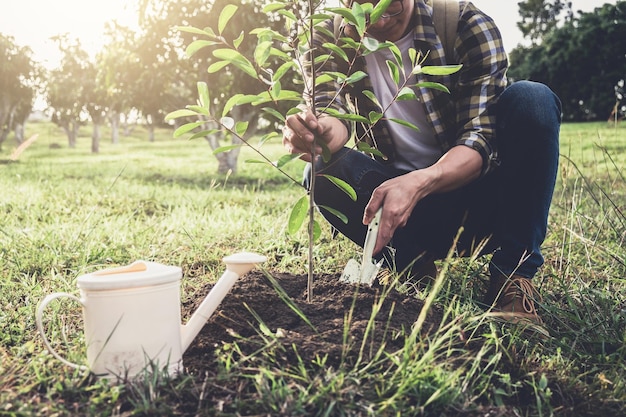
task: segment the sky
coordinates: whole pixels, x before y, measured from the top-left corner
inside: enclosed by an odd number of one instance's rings
[[[0,33],[14,37],[18,46],[29,46],[35,53],[34,59],[50,68],[54,67],[58,64],[59,54],[56,46],[49,38],[59,34],[68,33],[71,37],[80,39],[82,47],[93,55],[101,48],[105,40],[103,36],[106,22],[114,20],[125,26],[136,27],[137,15],[135,9],[136,0],[12,0],[4,2],[0,14]],[[502,32],[505,48],[509,51],[523,41],[516,24],[519,19],[517,4],[519,0],[473,0],[474,4],[493,18]],[[595,8],[607,3],[615,4],[618,0],[572,0],[574,11],[591,12]]]

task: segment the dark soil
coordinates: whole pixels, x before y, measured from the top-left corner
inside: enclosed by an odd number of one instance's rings
[[[265,344],[260,321],[274,334],[279,334],[283,346],[297,346],[297,357],[308,364],[319,356],[328,356],[326,365],[338,367],[341,363],[348,364],[356,358],[375,304],[379,301],[384,290],[379,287],[358,286],[339,282],[339,275],[317,275],[313,281],[313,298],[307,302],[307,276],[301,275],[275,274],[274,278],[280,290],[262,272],[254,271],[240,278],[185,354],[183,360],[188,373],[200,373],[215,360],[215,348],[237,341],[244,354],[250,354]],[[375,349],[382,338],[382,332],[386,331],[385,341],[388,350],[396,350],[402,346],[404,339],[389,337],[403,331],[410,332],[411,326],[416,320],[422,308],[422,301],[393,290],[384,296],[380,310],[376,316],[374,334],[368,333],[368,340]],[[435,308],[429,315],[423,329],[427,331],[440,323],[440,315]],[[187,304],[183,313],[189,315],[203,298],[198,295],[198,300]],[[292,308],[280,296],[281,288],[298,308]],[[346,316],[350,314],[349,343],[345,343]],[[288,360],[297,360],[296,353],[292,349],[285,352]],[[212,285],[208,285],[203,293],[208,293]],[[302,316],[295,311],[300,309]]]
[[[191,398],[179,398],[182,415],[198,415],[195,407],[203,401],[209,415],[290,415],[259,410],[255,407],[266,400],[259,393],[249,390],[250,380],[260,369],[274,369],[282,371],[290,367],[311,366],[325,357],[324,367],[350,369],[360,355],[364,364],[384,339],[386,350],[393,352],[402,347],[423,306],[423,302],[417,298],[395,290],[389,291],[380,287],[355,286],[341,283],[338,275],[319,275],[314,277],[312,301],[307,302],[307,277],[303,275],[273,274],[273,280],[257,270],[239,279],[184,355],[183,360],[187,372],[202,389]],[[558,382],[559,378],[554,370],[541,369],[521,359],[523,352],[510,344],[511,350],[499,366],[504,374],[510,373],[514,380],[530,373],[548,374],[553,395],[551,403],[558,416],[590,416],[613,415],[621,406],[584,396],[584,387],[564,386]],[[522,384],[516,395],[501,398],[506,404],[493,405],[488,398],[476,399],[463,410],[453,408],[439,412],[440,416],[519,416],[519,410],[531,409],[536,398],[531,385]],[[423,336],[438,328],[443,316],[441,309],[435,305],[430,311],[422,328]],[[183,317],[189,317],[213,286],[208,285],[183,305]],[[224,358],[243,363],[238,377],[224,370]],[[459,342],[464,350],[471,351],[484,343],[479,339],[463,343],[463,335],[459,335]],[[379,303],[384,292],[380,309],[374,320],[374,330],[367,330],[371,325],[372,307]],[[366,349],[361,349],[364,335],[367,334]],[[295,304],[296,308],[291,308],[285,298]],[[263,358],[255,362],[254,358],[259,355]]]

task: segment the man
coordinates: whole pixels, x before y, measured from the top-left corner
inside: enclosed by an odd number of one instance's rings
[[[507,87],[506,72],[508,63],[499,31],[491,18],[469,3],[460,2],[457,35],[451,56],[444,56],[444,48],[433,24],[431,6],[427,0],[394,0],[380,19],[369,26],[365,36],[395,43],[409,62],[407,49],[412,48],[426,55],[425,65],[463,64],[459,72],[449,76],[427,77],[420,73],[412,84],[418,100],[393,101],[398,86],[389,74],[385,61],[393,58],[384,50],[357,57],[353,71],[362,70],[369,75],[362,85],[338,92],[332,83],[316,86],[316,96],[310,99],[318,110],[329,106],[343,112],[351,96],[358,114],[367,115],[371,109],[381,111],[361,93],[363,88],[370,88],[384,109],[384,118],[368,133],[363,131],[351,132],[348,124],[323,113],[317,116],[310,109],[287,118],[283,132],[283,142],[289,153],[303,153],[302,158],[309,161],[314,138],[325,143],[332,154],[331,161],[315,160],[316,170],[345,180],[357,191],[356,203],[322,176],[316,179],[315,199],[319,206],[330,206],[348,216],[349,222],[345,224],[322,208],[322,213],[333,226],[359,245],[363,245],[367,225],[381,206],[382,216],[374,253],[386,257],[389,266],[416,278],[433,273],[433,260],[445,258],[461,226],[463,231],[454,249],[462,256],[493,253],[490,264],[490,286],[484,302],[496,312],[511,321],[541,322],[533,300],[538,296],[531,280],[543,262],[540,247],[546,235],[547,219],[558,167],[558,139],[561,117],[561,102],[545,85],[522,80]],[[348,139],[354,135],[375,145],[386,157],[374,159],[348,146]],[[314,43],[321,51],[325,42],[331,42],[332,23],[328,23],[327,31],[318,31]],[[436,81],[448,87],[450,94],[430,88],[414,87],[420,81]],[[406,120],[420,129],[416,131],[390,119]],[[315,146],[316,152],[322,154],[321,146]]]

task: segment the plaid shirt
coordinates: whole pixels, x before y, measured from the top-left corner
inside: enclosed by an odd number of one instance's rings
[[[435,31],[432,19],[432,8],[422,0],[416,0],[414,11],[415,28],[414,33],[415,49],[427,55],[421,66],[431,65],[436,66],[462,62],[463,68],[455,74],[444,76],[428,76],[417,73],[417,83],[436,82],[446,85],[450,93],[427,87],[419,87],[418,99],[424,103],[426,114],[432,125],[437,139],[444,153],[456,145],[468,146],[478,151],[483,159],[482,176],[499,165],[495,136],[495,109],[493,105],[507,84],[506,74],[508,61],[502,42],[500,33],[493,20],[469,3],[459,21],[457,38],[455,42],[453,59],[445,59],[443,46]],[[338,83],[332,81],[316,85],[315,109],[331,108],[342,113],[349,112],[367,116],[372,111],[381,112],[380,108],[362,94],[363,90],[373,91],[370,78],[366,77],[353,85],[342,89]],[[359,140],[364,140],[381,151],[386,157],[386,162],[392,162],[395,158],[391,138],[384,119],[372,126],[356,125],[356,131],[351,127],[352,135]],[[348,70],[346,63],[339,57],[327,61],[317,69],[318,75],[322,71],[354,72],[361,71],[367,72],[364,56],[357,56],[354,65]],[[323,44],[329,42],[336,44],[334,21],[325,22],[324,28],[316,32],[313,43],[318,54],[331,53]],[[311,68],[308,62],[305,68]]]

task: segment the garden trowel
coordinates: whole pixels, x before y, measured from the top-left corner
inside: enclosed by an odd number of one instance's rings
[[[371,286],[375,279],[382,263],[382,260],[375,264],[372,259],[373,251],[375,246],[382,212],[382,206],[377,212],[375,216],[368,226],[368,230],[366,236],[363,251],[363,255],[361,263],[351,258],[346,265],[340,279],[341,282],[356,284],[357,283]]]

